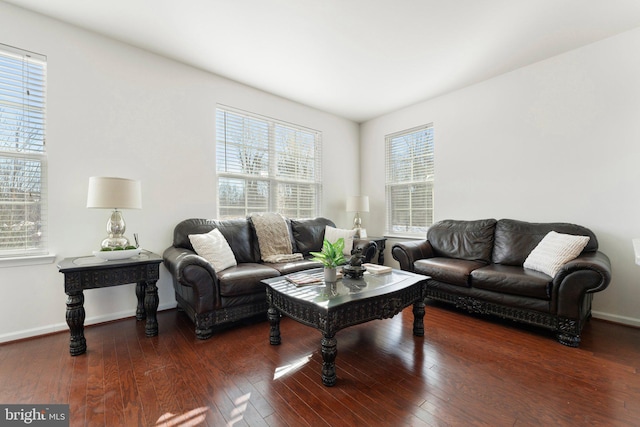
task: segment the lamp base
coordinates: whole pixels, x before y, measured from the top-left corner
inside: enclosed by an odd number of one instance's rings
[[[126,228],[125,222],[121,212],[116,209],[115,208],[107,222],[106,230],[109,236],[103,240],[101,244],[101,248],[107,248],[114,249],[118,247],[125,248],[130,245],[129,240],[124,235]]]
[[[112,237],[108,237],[103,240],[101,244],[101,248],[109,248],[114,249],[117,247],[125,248],[130,245],[130,240],[123,236],[114,236]]]
[[[356,212],[354,217],[353,226],[354,229],[358,229],[361,228],[362,222],[359,212]]]
[[[364,239],[367,238],[367,233],[365,228],[361,228],[360,227],[352,229],[355,231],[354,238]]]

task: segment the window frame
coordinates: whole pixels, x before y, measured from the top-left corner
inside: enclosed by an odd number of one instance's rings
[[[322,187],[322,132],[317,130],[224,105],[218,104],[216,108],[216,183],[217,219],[227,219],[245,217],[254,212],[279,212],[288,218],[316,217],[321,215]],[[262,130],[258,129],[250,136],[243,134],[242,141],[232,141],[231,130],[226,129],[227,113],[257,127],[262,126]],[[226,150],[234,147],[240,150],[249,148],[254,150],[254,157],[263,156],[259,159],[255,159],[255,173],[246,173],[232,155],[227,155]],[[224,204],[221,198],[223,179],[232,184],[234,180],[241,189],[244,199],[244,206]],[[282,149],[281,144],[283,133],[294,132],[294,145],[304,145],[296,150]],[[290,168],[281,168],[277,165],[286,160],[296,163]],[[263,132],[258,141],[252,140],[250,144],[246,143],[247,139]],[[250,183],[254,184],[255,194],[249,195],[247,189]],[[297,171],[304,169],[301,163],[313,170],[309,173]],[[306,140],[310,138],[314,141],[305,145],[304,141],[299,143],[299,139]],[[263,201],[262,205],[251,205],[252,201]],[[285,202],[288,198],[296,200],[295,204]],[[305,152],[312,151],[312,156],[301,156]],[[268,196],[261,198],[257,195],[265,192]],[[245,153],[244,158],[246,162],[251,155]],[[286,159],[286,152],[295,154]],[[291,143],[287,133],[286,144]],[[262,157],[266,158],[266,164],[262,164]],[[231,193],[232,185],[225,189]],[[224,114],[224,119],[219,115]]]
[[[0,267],[17,266],[52,262],[53,257],[48,254],[48,212],[46,130],[46,95],[47,61],[46,56],[7,45],[0,44],[0,140],[0,208],[5,212],[0,212],[0,219],[4,219],[0,232]],[[12,218],[15,206],[23,206],[23,213],[17,212],[17,220]],[[16,234],[15,227],[21,224],[20,228]],[[28,206],[36,206],[35,211]],[[20,171],[19,175],[14,174],[16,170]],[[14,183],[20,183],[20,188]]]
[[[390,134],[385,136],[385,196],[386,212],[385,235],[390,237],[413,238],[424,238],[429,226],[433,225],[435,212],[435,140],[433,123],[429,123]],[[418,155],[410,156],[409,162],[406,155],[401,159],[392,159],[398,152],[402,140],[413,137],[420,137],[420,133],[429,133],[423,138],[424,146],[419,147]],[[394,198],[394,193],[405,189],[409,195],[404,209],[408,215],[408,223],[394,224],[399,214],[399,207],[404,205]],[[416,168],[416,162],[424,158],[425,162],[422,169]],[[408,166],[409,169],[393,168],[394,160],[399,165]],[[410,178],[401,179],[395,177],[403,173]],[[416,186],[421,192],[416,194]],[[420,174],[416,180],[416,173]],[[425,187],[423,191],[418,187]],[[414,207],[416,203],[421,206]],[[422,217],[423,221],[418,220]]]

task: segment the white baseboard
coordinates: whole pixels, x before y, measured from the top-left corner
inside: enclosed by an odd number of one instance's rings
[[[613,315],[613,314],[595,311],[592,310],[592,314],[593,318],[610,321],[612,322],[635,327],[640,327],[640,319],[623,316]]]
[[[23,330],[0,335],[0,343],[2,343],[49,334],[58,332],[68,330],[68,326],[66,322],[44,326],[43,327]],[[135,316],[135,309],[134,309],[101,316],[89,317],[85,319],[85,326],[107,322]],[[159,305],[158,311],[172,309],[176,307],[176,302]]]
[[[68,330],[68,325],[64,322],[43,327],[18,331],[2,335],[0,335],[0,343],[2,343],[54,333]],[[623,316],[614,315],[602,312],[592,311],[592,316],[595,318],[609,321],[621,324],[640,328],[640,319]],[[85,326],[107,322],[135,316],[135,310],[122,311],[124,312],[112,313],[107,315],[85,318]],[[167,304],[163,304],[158,307],[158,311],[172,309],[176,307],[176,302]]]

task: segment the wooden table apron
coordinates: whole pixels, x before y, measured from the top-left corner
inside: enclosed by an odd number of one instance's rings
[[[65,292],[68,296],[66,304],[66,320],[70,330],[70,354],[74,356],[86,353],[86,341],[84,335],[84,322],[85,318],[84,299],[83,290],[109,287],[135,283],[137,300],[136,320],[146,320],[145,331],[146,336],[150,337],[158,335],[157,311],[159,300],[156,283],[159,278],[159,264],[163,261],[159,255],[149,252],[143,252],[140,256],[121,260],[104,261],[93,257],[85,257],[65,258],[58,265],[59,271],[64,274],[64,282]]]
[[[424,336],[424,324],[425,306],[424,299],[425,293],[424,280],[419,280],[413,284],[401,289],[347,302],[333,307],[322,307],[312,302],[294,298],[273,288],[272,285],[277,286],[277,282],[266,287],[267,299],[269,304],[268,317],[270,324],[270,345],[279,345],[281,341],[279,325],[282,314],[308,326],[314,327],[322,332],[321,351],[323,360],[322,373],[322,381],[325,386],[333,386],[336,382],[335,360],[337,355],[337,341],[334,335],[341,329],[373,320],[391,318],[413,303],[413,313],[414,317],[413,332],[414,336]]]

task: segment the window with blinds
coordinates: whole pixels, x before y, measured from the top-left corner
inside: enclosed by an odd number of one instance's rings
[[[45,119],[45,98],[46,60],[44,56],[0,44],[0,256],[9,257],[47,254],[47,203],[46,180]]]
[[[265,117],[225,107],[218,107],[216,114],[216,162],[218,194],[218,217],[222,219],[244,217],[253,212],[279,212],[290,218],[306,218],[320,215],[321,179],[321,132]]]
[[[434,125],[430,124],[385,136],[385,147],[386,195],[387,217],[387,234],[414,236],[418,235],[424,236],[428,228],[433,222],[434,200]]]

